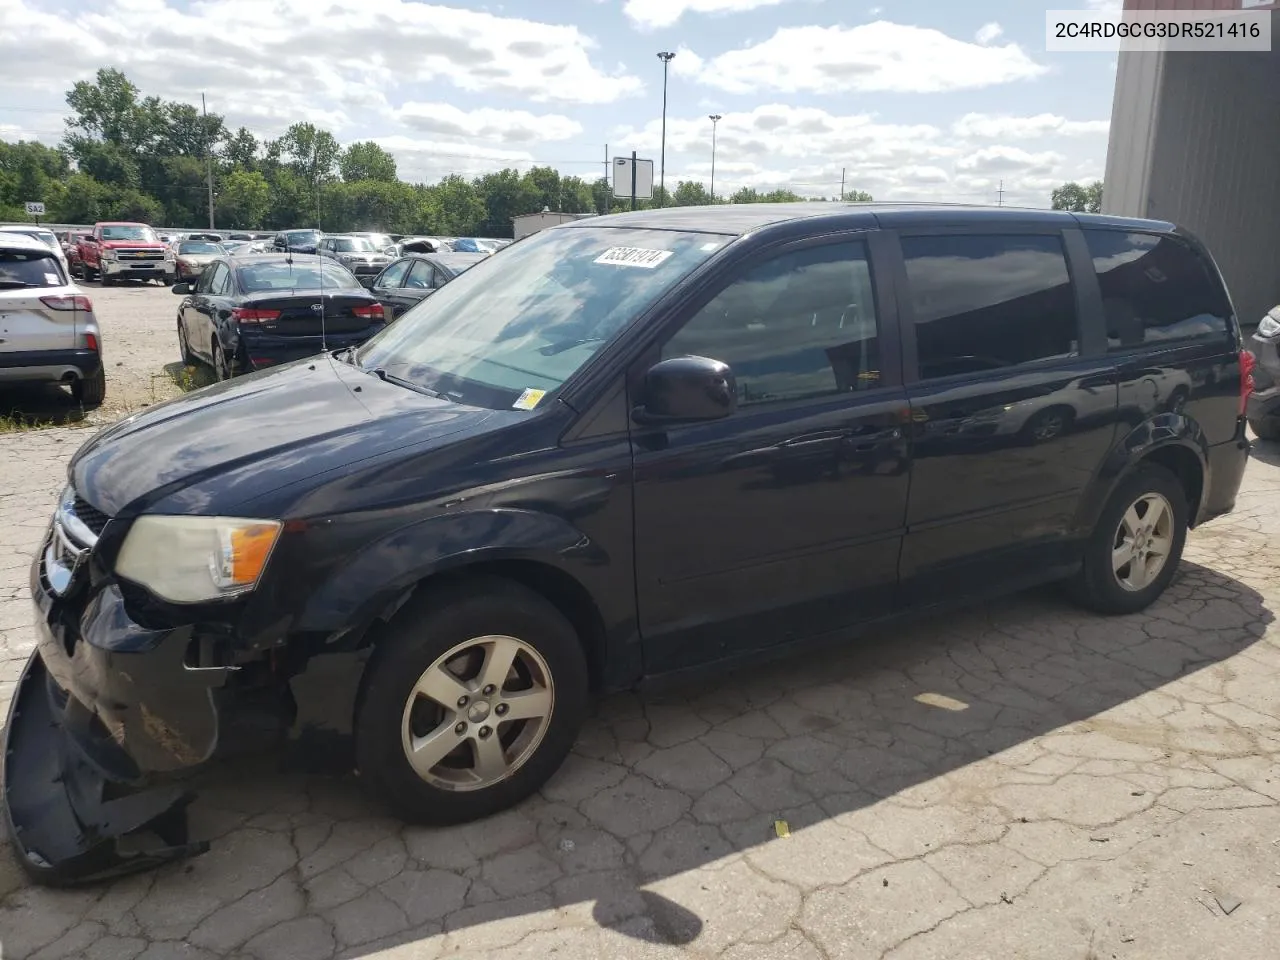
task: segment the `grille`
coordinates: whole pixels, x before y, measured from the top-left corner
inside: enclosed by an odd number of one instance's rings
[[[104,513],[98,510],[77,494],[74,499],[73,510],[76,517],[97,536],[101,534],[110,518]]]

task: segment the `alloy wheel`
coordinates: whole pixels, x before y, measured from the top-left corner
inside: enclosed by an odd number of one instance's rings
[[[510,636],[482,636],[460,643],[435,660],[418,679],[404,707],[401,726],[402,748],[412,769],[428,784],[454,792],[481,790],[510,778],[537,750],[549,726],[555,702],[554,684],[545,659],[531,645]]]
[[[1119,585],[1125,590],[1135,592],[1145,589],[1159,576],[1168,560],[1174,541],[1174,512],[1169,502],[1162,494],[1151,492],[1139,497],[1123,514],[1112,543],[1112,569]]]

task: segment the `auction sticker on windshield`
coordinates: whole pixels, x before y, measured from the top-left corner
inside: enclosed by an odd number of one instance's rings
[[[612,247],[595,259],[594,263],[654,269],[672,255],[672,251],[629,247]]]
[[[530,410],[534,409],[545,395],[547,390],[531,388],[526,388],[515,401],[512,405],[513,409],[522,410]]]

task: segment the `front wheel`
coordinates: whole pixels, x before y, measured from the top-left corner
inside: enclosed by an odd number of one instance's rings
[[[1171,472],[1150,463],[1140,467],[1117,487],[1103,512],[1086,547],[1082,569],[1067,586],[1072,598],[1087,608],[1106,614],[1132,613],[1144,609],[1161,595],[1177,571],[1188,528],[1188,504],[1183,486]]]
[[[511,806],[533,793],[557,770],[573,744],[588,707],[588,678],[584,655],[575,630],[553,605],[527,588],[505,580],[486,579],[446,592],[430,592],[405,605],[380,641],[368,671],[357,714],[356,743],[358,770],[374,792],[404,820],[445,825],[480,818]]]

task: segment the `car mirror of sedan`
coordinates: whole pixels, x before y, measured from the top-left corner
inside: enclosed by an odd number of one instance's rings
[[[176,295],[188,295],[190,292],[190,284],[187,282],[176,282],[170,288],[172,293]]]

